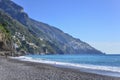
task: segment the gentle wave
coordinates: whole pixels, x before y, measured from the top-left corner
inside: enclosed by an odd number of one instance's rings
[[[116,72],[120,73],[120,67],[104,66],[91,65],[85,64],[78,64],[70,63],[62,62],[50,61],[38,58],[36,59],[31,58],[31,57],[30,57],[23,56],[19,57],[14,58],[20,60],[24,61],[28,61],[40,63],[44,63],[48,64],[57,65],[65,66],[79,68],[84,68],[88,69],[97,70],[107,71]]]

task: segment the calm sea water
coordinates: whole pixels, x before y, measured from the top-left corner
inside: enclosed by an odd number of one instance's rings
[[[79,69],[80,67],[80,71],[82,69],[85,71],[96,73],[101,74],[115,76],[120,77],[120,55],[26,55],[28,56],[23,56],[18,59],[24,60],[36,62],[45,63],[49,64],[58,65],[70,67]]]
[[[34,59],[42,59],[52,61],[60,62],[64,62],[78,64],[84,64],[93,65],[104,66],[119,67],[120,67],[120,55],[27,55],[27,57],[32,57]]]

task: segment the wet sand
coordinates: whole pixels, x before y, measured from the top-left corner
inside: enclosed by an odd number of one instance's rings
[[[7,58],[9,59],[3,58],[5,57],[0,57],[0,80],[120,80],[120,78],[114,77],[106,76],[95,74],[83,72],[75,69],[62,68],[53,66],[51,65],[39,63],[30,62],[24,61],[20,61],[13,59]]]

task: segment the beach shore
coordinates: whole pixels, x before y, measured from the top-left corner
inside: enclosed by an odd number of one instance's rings
[[[114,77],[106,76],[95,74],[83,72],[75,69],[64,68],[56,67],[52,65],[45,64],[39,63],[29,62],[25,61],[21,61],[13,59],[7,58],[7,59],[3,57],[0,57],[0,80],[120,80],[120,78]]]

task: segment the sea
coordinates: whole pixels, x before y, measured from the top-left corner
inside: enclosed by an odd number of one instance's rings
[[[111,76],[120,77],[120,55],[115,55],[112,54],[108,55],[28,55],[15,58],[20,60],[27,61],[28,61],[40,63],[50,64],[58,67],[62,67],[75,69],[85,72],[93,73],[103,75]]]

